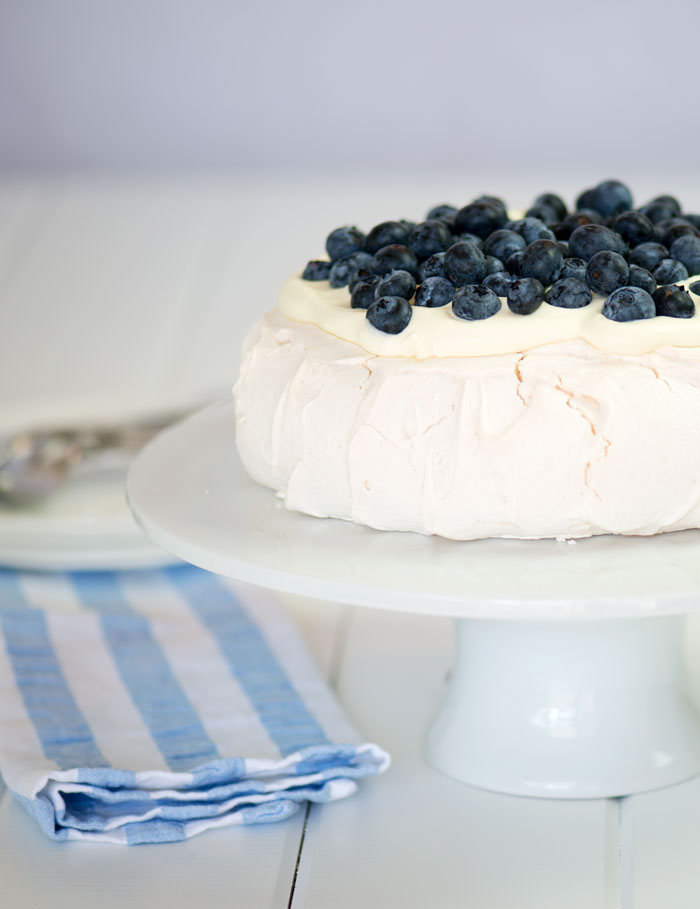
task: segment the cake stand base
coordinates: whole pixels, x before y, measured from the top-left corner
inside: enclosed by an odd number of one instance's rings
[[[684,657],[684,616],[656,616],[635,619],[572,621],[511,621],[456,619],[457,657],[447,698],[429,736],[429,758],[436,768],[452,777],[478,787],[516,795],[556,798],[593,798],[627,795],[676,783],[700,773],[700,723],[687,682]]]

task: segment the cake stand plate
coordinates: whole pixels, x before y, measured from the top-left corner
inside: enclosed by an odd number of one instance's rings
[[[275,494],[249,480],[236,454],[233,402],[212,406],[155,438],[136,459],[128,476],[127,495],[136,520],[156,543],[182,559],[217,573],[268,588],[345,603],[455,617],[456,658],[448,694],[429,736],[428,749],[432,764],[454,777],[476,786],[514,794],[566,798],[611,797],[658,788],[700,774],[700,723],[688,685],[684,651],[684,627],[687,614],[700,607],[700,530],[644,538],[606,536],[577,541],[492,540],[461,542],[416,534],[380,531],[334,519],[322,519],[288,511]]]

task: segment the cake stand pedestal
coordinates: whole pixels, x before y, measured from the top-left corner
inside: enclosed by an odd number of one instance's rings
[[[666,786],[700,773],[700,721],[689,688],[684,648],[685,615],[700,608],[700,532],[688,531],[646,538],[600,537],[575,542],[488,540],[466,543],[408,533],[381,532],[346,522],[289,512],[272,492],[250,481],[242,468],[235,450],[233,404],[225,401],[158,435],[137,458],[128,477],[127,496],[137,521],[156,543],[188,562],[223,575],[265,587],[330,601],[455,617],[456,658],[446,699],[429,735],[428,752],[433,765],[451,776],[478,787],[514,794],[558,798],[583,798],[620,796]]]

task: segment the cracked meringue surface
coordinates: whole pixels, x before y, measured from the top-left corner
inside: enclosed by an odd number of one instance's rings
[[[263,317],[252,329],[246,341],[240,375],[234,390],[237,407],[237,445],[244,465],[252,479],[279,492],[288,508],[317,516],[343,518],[379,529],[413,531],[456,539],[578,537],[609,533],[650,535],[665,531],[700,527],[700,347],[671,345],[662,331],[656,349],[634,353],[604,350],[578,337],[487,355],[449,356],[381,355],[307,321],[292,319],[282,306]],[[627,331],[631,325],[611,326]]]

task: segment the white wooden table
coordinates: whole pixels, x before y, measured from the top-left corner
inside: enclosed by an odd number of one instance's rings
[[[310,646],[360,730],[392,752],[393,766],[384,776],[362,782],[359,793],[344,802],[318,806],[280,825],[214,830],[185,843],[131,848],[50,842],[6,792],[0,799],[0,905],[13,909],[208,907],[339,909],[356,906],[454,909],[696,909],[700,904],[700,778],[668,790],[622,799],[578,802],[519,799],[476,790],[439,775],[424,760],[424,733],[440,698],[451,659],[451,628],[448,620],[286,599]],[[319,248],[327,229],[349,221],[365,225],[395,214],[418,215],[433,202],[464,199],[498,185],[455,179],[362,181],[333,178],[300,179],[245,177],[184,181],[3,181],[0,189],[0,423],[60,417],[172,401],[231,384],[242,332],[255,315],[271,305],[279,281]],[[529,186],[511,181],[512,202],[522,206],[536,190],[576,183],[532,179]],[[640,180],[640,195],[683,189],[678,175],[675,183]],[[700,701],[700,622],[692,622],[689,645],[698,656],[696,686]],[[700,187],[695,183],[694,203],[700,209]]]

